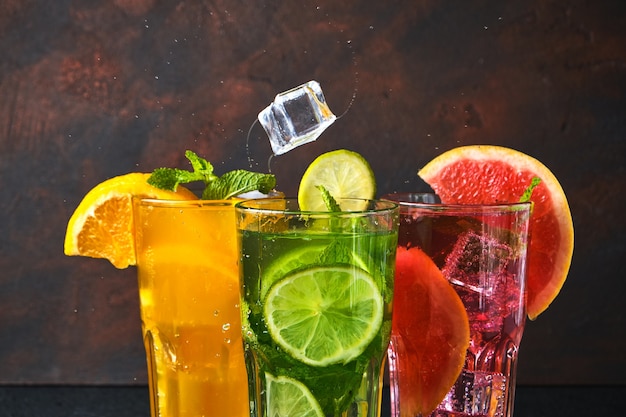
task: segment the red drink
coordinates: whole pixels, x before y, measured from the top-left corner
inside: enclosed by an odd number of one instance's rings
[[[386,197],[400,202],[399,254],[410,248],[419,248],[441,272],[463,303],[469,322],[469,342],[462,371],[432,415],[437,417],[486,416],[511,416],[515,383],[516,360],[525,321],[525,271],[529,204],[491,206],[449,206],[434,204],[411,203],[408,195],[394,195]],[[446,382],[430,379],[435,387],[418,386],[420,378],[409,378],[413,372],[428,373],[429,369],[423,364],[437,363],[449,348],[443,345],[433,351],[422,339],[422,344],[410,343],[419,336],[406,330],[416,326],[428,316],[415,313],[417,303],[424,302],[424,295],[419,299],[410,296],[421,274],[434,274],[421,264],[409,271],[404,263],[398,262],[396,270],[396,295],[404,288],[405,295],[394,299],[392,342],[389,353],[392,389],[392,413],[394,417],[404,417],[420,415],[407,406],[427,389],[432,390]],[[431,408],[423,407],[424,413],[430,412]],[[451,387],[449,381],[442,392]]]

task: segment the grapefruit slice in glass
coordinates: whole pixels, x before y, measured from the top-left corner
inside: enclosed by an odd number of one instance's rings
[[[394,309],[392,321],[392,348],[390,354],[396,356],[390,362],[392,377],[397,379],[399,385],[403,391],[391,395],[399,395],[400,416],[428,416],[443,399],[458,377],[463,367],[470,339],[469,321],[465,308],[459,296],[429,256],[417,247],[410,248],[398,247],[396,258],[396,268],[394,298]],[[409,369],[395,369],[395,363],[401,363]]]

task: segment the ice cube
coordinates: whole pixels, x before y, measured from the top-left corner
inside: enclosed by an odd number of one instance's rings
[[[511,256],[511,248],[492,237],[479,234],[472,230],[460,235],[453,249],[447,256],[443,270],[444,275],[453,283],[490,296],[495,290],[495,284],[505,276],[506,268]]]
[[[468,416],[503,416],[504,404],[506,385],[506,378],[503,374],[475,371],[463,370],[452,389],[448,393],[433,415],[438,416],[446,416],[462,414]]]
[[[442,271],[458,293],[467,311],[473,343],[480,345],[485,341],[497,336],[501,330],[506,314],[507,284],[511,279],[507,269],[511,254],[511,248],[493,237],[473,231],[469,231],[460,235],[452,250],[448,255]]]
[[[314,80],[277,95],[272,103],[258,114],[258,119],[268,135],[274,155],[281,155],[301,145],[314,141],[335,121],[336,117],[327,105],[319,83]]]

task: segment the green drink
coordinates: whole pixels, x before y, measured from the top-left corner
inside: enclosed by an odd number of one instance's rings
[[[242,278],[242,324],[251,399],[251,414],[256,417],[299,416],[379,416],[382,370],[390,335],[395,255],[397,240],[397,206],[389,202],[362,200],[338,201],[344,212],[300,212],[295,201],[279,199],[245,201],[236,205],[241,253],[240,270]]]

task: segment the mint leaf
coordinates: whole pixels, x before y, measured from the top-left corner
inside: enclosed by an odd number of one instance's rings
[[[191,164],[193,172],[175,168],[156,168],[148,179],[149,184],[159,188],[175,192],[179,184],[185,184],[198,181],[204,182],[205,188],[202,194],[202,199],[227,199],[246,192],[257,190],[264,194],[268,194],[276,185],[275,175],[270,174],[256,173],[243,170],[237,170],[229,172],[220,177],[214,174],[214,169],[211,163],[188,149],[184,154]]]
[[[201,180],[202,178],[191,172],[179,169],[165,168],[157,168],[152,173],[147,182],[151,185],[161,189],[172,191],[176,191],[179,184]]]
[[[208,183],[218,178],[213,173],[213,166],[207,161],[197,155],[193,152],[188,150],[185,155],[192,165],[193,172],[175,168],[156,168],[148,180],[149,184],[159,188],[175,192],[179,184],[184,184],[197,181],[202,181]]]
[[[320,254],[318,259],[320,264],[335,264],[339,263],[344,264],[352,264],[354,259],[352,251],[344,244],[337,240],[333,240]]]
[[[212,164],[206,160],[200,157],[192,151],[188,150],[185,153],[186,158],[189,160],[195,173],[206,176],[204,177],[209,180],[214,178],[213,169],[214,171]]]
[[[330,212],[339,212],[342,210],[341,209],[339,205],[334,198],[326,188],[322,185],[319,185],[315,188],[319,189],[322,194],[322,198],[327,208]]]
[[[526,202],[530,201],[533,192],[536,187],[541,183],[541,179],[538,177],[533,177],[531,181],[531,183],[524,192],[520,198],[519,202]]]
[[[338,240],[333,240],[323,251],[319,256],[319,261],[323,264],[334,264],[339,263],[350,264],[354,264],[354,255],[352,250],[343,243]],[[324,202],[327,208],[331,212],[341,212],[341,208],[329,191],[323,185],[319,185],[315,187],[320,190]],[[329,220],[329,227],[331,231],[339,231],[346,224],[342,224],[342,219],[331,217]]]
[[[226,199],[248,192],[256,190],[264,194],[268,194],[276,185],[275,175],[256,173],[244,170],[235,170],[224,174],[223,176],[214,181],[208,183],[202,195],[202,199]]]

